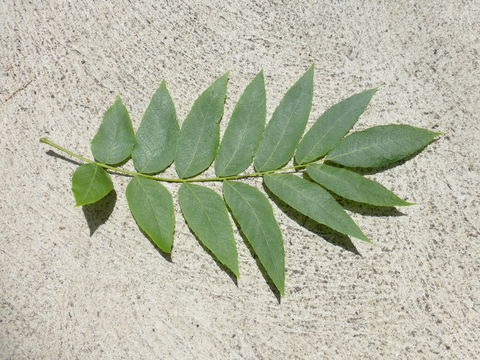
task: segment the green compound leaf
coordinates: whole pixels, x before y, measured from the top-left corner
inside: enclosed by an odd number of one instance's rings
[[[223,185],[223,190],[224,198],[233,215],[247,239],[253,250],[257,255],[262,265],[282,296],[284,293],[285,271],[283,238],[278,225],[274,217],[271,205],[265,196],[256,188],[240,182],[225,181]]]
[[[140,228],[144,231],[161,250],[167,253],[171,252],[173,242],[175,223],[173,202],[171,194],[163,185],[156,181],[136,176],[129,183],[126,190],[126,195],[129,207],[132,214]]]
[[[340,196],[350,200],[369,204],[377,206],[405,206],[414,204],[403,200],[379,183],[366,178],[355,172],[345,169],[322,164],[312,164],[307,166],[307,173],[314,181]]]
[[[228,72],[218,79],[198,97],[184,122],[180,131],[180,136],[178,142],[175,163],[177,174],[182,178],[186,178],[194,176],[202,172],[209,167],[215,157],[217,148],[219,143],[219,123],[223,115],[228,77]]]
[[[345,211],[328,192],[318,185],[297,176],[289,174],[275,174],[263,176],[265,183],[269,190],[281,200],[296,210],[317,222],[327,226],[341,233],[369,242],[370,241]]]
[[[107,168],[114,173],[133,176],[126,190],[128,205],[138,225],[162,251],[171,252],[174,238],[175,216],[172,195],[160,182],[181,184],[178,193],[180,208],[189,227],[209,253],[238,277],[239,273],[238,257],[228,208],[265,272],[282,296],[285,288],[285,252],[282,236],[268,199],[262,191],[244,183],[231,181],[262,176],[269,194],[317,222],[344,234],[366,241],[370,241],[331,194],[334,193],[344,198],[377,206],[395,206],[412,205],[394,194],[382,185],[346,168],[351,167],[379,167],[391,164],[419,151],[441,133],[404,125],[378,126],[346,136],[367,107],[376,89],[370,89],[354,95],[327,109],[317,120],[301,140],[312,106],[314,69],[312,65],[285,94],[265,129],[266,105],[266,93],[263,73],[259,72],[249,83],[238,100],[220,146],[219,122],[223,116],[228,78],[226,74],[214,81],[195,101],[181,128],[177,122],[175,106],[164,81],[156,90],[146,110],[139,128],[135,136],[128,112],[119,97],[105,113],[100,127],[90,145],[96,162],[61,146],[44,137],[40,141],[86,163],[76,170],[72,178],[72,189],[77,205],[86,205],[102,199],[114,188]],[[223,198],[208,187],[193,185],[193,183],[223,182]],[[148,175],[164,171],[174,161],[178,177]],[[204,177],[192,178],[207,169],[214,160],[216,177]],[[118,166],[131,155],[136,172]],[[253,156],[255,172],[242,173],[251,165]],[[285,166],[295,153],[295,166]]]
[[[235,107],[231,118],[222,140],[215,163],[215,171],[218,176],[224,177],[238,174],[245,170],[250,164],[263,132],[265,124],[266,112],[266,96],[263,72],[260,72],[250,83],[246,88]]]
[[[207,247],[218,260],[234,273],[236,277],[239,277],[238,259],[237,251],[232,228],[225,203],[221,197],[214,190],[202,186],[184,183],[181,186],[178,193],[179,204],[187,224],[196,235],[200,242]]]
[[[146,110],[136,135],[136,142],[133,150],[132,157],[134,165],[137,171],[148,174],[161,172],[172,163],[175,157],[176,147],[179,130],[174,103],[167,89],[165,81],[160,86],[154,94],[147,109]]]
[[[307,132],[298,146],[295,158],[297,164],[304,164],[312,161],[324,155],[329,151],[348,133],[364,111],[377,89],[370,89],[350,97],[331,107],[322,114],[316,121],[309,131]]]
[[[360,132],[355,133],[346,137],[331,151],[327,155],[325,159],[349,167],[379,167],[391,164],[404,158],[423,148],[427,145],[437,136],[442,133],[433,132],[428,130],[407,125],[386,125],[369,128]]]
[[[117,164],[125,160],[131,155],[135,142],[135,137],[130,117],[126,108],[122,102],[121,98],[117,96],[114,104],[105,112],[102,122],[98,131],[91,143],[91,150],[94,157],[98,162],[112,165]]]
[[[266,171],[278,169],[287,163],[293,155],[296,147],[305,128],[311,108],[313,92],[313,80],[314,68],[313,64],[307,71],[287,92],[274,112],[271,119],[266,128],[262,139],[256,153],[254,161],[254,166],[257,171]]]
[[[96,202],[104,197],[113,190],[113,184],[110,175],[100,166],[93,164],[84,164],[77,168],[72,177],[72,189],[76,202],[76,206],[84,205]]]

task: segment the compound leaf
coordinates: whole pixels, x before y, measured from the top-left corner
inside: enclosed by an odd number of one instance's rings
[[[214,82],[198,97],[183,124],[181,129],[177,147],[175,163],[177,174],[182,178],[186,178],[194,176],[202,172],[209,167],[215,157],[219,141],[219,123],[223,115],[228,77],[228,72]]]
[[[287,92],[274,112],[271,119],[266,128],[255,156],[254,163],[256,171],[265,171],[278,169],[289,161],[293,155],[296,147],[305,128],[311,108],[313,92],[313,80],[314,68],[313,64],[307,71]]]
[[[260,72],[250,83],[246,88],[235,107],[219,148],[215,164],[215,171],[218,177],[229,176],[238,174],[245,170],[250,164],[252,160],[254,152],[261,138],[265,126],[266,110],[266,98],[263,72]]]
[[[442,133],[433,132],[428,130],[407,125],[385,125],[370,128],[350,135],[345,138],[331,151],[327,155],[325,159],[335,163],[350,167],[381,167],[398,161],[428,145],[433,139]]]
[[[183,183],[180,188],[178,194],[179,203],[184,217],[188,225],[196,235],[200,242],[208,248],[215,257],[239,278],[238,258],[237,251],[232,228],[225,203],[221,197],[214,190],[202,186]]]
[[[282,296],[284,293],[285,271],[284,256],[284,249],[282,235],[273,213],[271,205],[265,196],[257,189],[241,182],[225,181],[223,185],[223,190],[224,198],[233,215],[239,225],[241,230],[246,237],[253,250],[257,255],[262,265]]]
[[[368,242],[371,242],[363,233],[341,206],[335,200],[331,194],[318,185],[297,176],[289,174],[275,174],[263,176],[265,183],[269,190],[281,200],[296,210],[317,222],[327,226],[337,231]]]
[[[310,162],[324,155],[330,150],[348,133],[364,111],[377,89],[370,89],[350,97],[331,107],[323,113],[305,135],[298,146],[295,156],[296,163],[303,164]]]
[[[345,169],[322,164],[312,164],[307,166],[307,173],[314,181],[340,196],[350,200],[369,204],[377,206],[405,206],[414,204],[403,200],[379,183],[366,178],[355,172]]]
[[[165,81],[160,86],[154,94],[146,110],[141,123],[136,133],[136,140],[132,155],[133,162],[136,170],[142,173],[157,173],[165,169],[173,162],[176,150],[177,141],[179,130],[174,103],[167,89]]]
[[[173,241],[175,223],[173,203],[172,197],[169,191],[161,184],[157,181],[136,176],[129,183],[126,190],[126,195],[129,207],[138,225],[152,240],[161,250],[167,253],[171,252]]]
[[[72,177],[72,190],[76,202],[76,206],[84,205],[96,202],[104,197],[113,190],[113,184],[110,175],[101,167],[95,164],[84,164],[77,168]]]
[[[117,164],[125,160],[131,155],[135,142],[135,137],[130,117],[126,108],[118,95],[113,105],[105,112],[101,125],[91,143],[91,150],[94,157],[98,162],[112,165]]]

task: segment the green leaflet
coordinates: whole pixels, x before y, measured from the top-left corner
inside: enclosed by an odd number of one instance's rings
[[[407,125],[383,125],[369,128],[363,131],[358,132],[348,136],[342,141],[331,151],[327,155],[325,159],[345,166],[354,167],[378,167],[390,164],[402,159],[426,146],[437,136],[441,134],[424,129],[414,127]]]
[[[250,83],[246,88],[235,107],[219,148],[215,164],[215,169],[216,175],[221,177],[239,174],[249,166],[252,160],[254,152],[261,138],[265,126],[266,108],[266,98],[263,72],[260,72]]]
[[[285,272],[283,239],[278,225],[274,217],[271,205],[265,196],[256,188],[240,182],[225,181],[223,185],[223,190],[224,198],[233,215],[254,251],[271,279],[282,296],[284,293]]]
[[[337,231],[368,242],[371,242],[363,233],[344,210],[327,191],[318,185],[308,181],[295,175],[287,174],[264,175],[264,180],[267,187],[281,200],[298,211],[319,223],[327,226]]]
[[[175,163],[177,174],[182,178],[186,178],[194,176],[202,172],[209,167],[215,157],[219,141],[219,123],[223,115],[228,77],[228,72],[218,79],[198,97],[184,122],[180,131],[180,135],[177,146]]]
[[[173,241],[175,222],[172,196],[166,188],[157,181],[136,176],[129,183],[126,190],[126,195],[129,207],[138,225],[152,240],[161,250],[167,253],[171,252]]]
[[[345,99],[327,110],[319,117],[311,128],[305,135],[298,146],[295,156],[296,163],[303,164],[310,162],[324,155],[336,145],[350,130],[357,121],[366,108],[377,89],[370,89]]]
[[[72,177],[72,189],[76,202],[76,206],[84,205],[96,202],[104,197],[113,190],[113,184],[110,175],[100,166],[93,164],[84,164],[77,168]]]
[[[177,141],[179,130],[174,103],[166,87],[164,80],[154,94],[147,109],[146,110],[141,123],[136,133],[136,142],[133,150],[132,157],[134,165],[137,171],[144,173],[157,173],[165,169],[173,162],[176,150]]]
[[[287,163],[293,155],[296,147],[305,128],[311,108],[313,92],[313,79],[314,69],[313,64],[307,71],[287,92],[274,112],[271,119],[266,128],[259,146],[255,155],[254,164],[256,171],[265,171],[278,169]]]
[[[322,164],[312,164],[307,166],[307,173],[314,181],[342,197],[352,200],[377,206],[405,206],[414,204],[403,200],[379,183],[366,178],[355,172],[345,169]]]
[[[91,150],[94,157],[98,162],[109,164],[117,164],[125,160],[131,155],[135,142],[135,137],[130,117],[126,108],[123,104],[121,98],[117,96],[115,102],[104,114],[102,122],[98,131],[91,142]]]
[[[218,260],[239,277],[238,258],[236,246],[231,225],[226,206],[223,200],[214,190],[202,186],[184,183],[179,189],[178,196],[180,207],[188,225],[195,234],[201,243],[205,245]]]

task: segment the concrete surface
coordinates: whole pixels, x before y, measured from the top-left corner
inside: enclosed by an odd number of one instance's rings
[[[47,1],[4,0],[0,4],[0,145],[0,359],[478,359],[480,326],[479,238],[480,142],[479,1],[224,1]],[[399,209],[399,213],[351,207],[353,217],[378,246],[355,243],[335,244],[332,235],[303,218],[275,207],[286,240],[287,292],[280,305],[237,232],[242,275],[237,285],[205,252],[178,215],[176,240],[171,262],[164,258],[140,232],[127,210],[124,191],[129,178],[115,177],[116,194],[96,208],[74,208],[69,180],[76,164],[48,154],[49,148],[37,141],[44,136],[86,155],[104,109],[120,94],[129,108],[136,126],[156,86],[166,78],[182,120],[199,92],[224,71],[232,70],[225,118],[228,119],[240,91],[261,67],[266,73],[269,115],[289,85],[313,62],[316,66],[313,116],[346,96],[378,84],[382,87],[356,129],[387,123],[404,123],[448,132],[444,137],[404,164],[373,176],[407,199],[422,205]]]

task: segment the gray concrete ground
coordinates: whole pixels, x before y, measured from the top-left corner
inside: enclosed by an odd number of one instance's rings
[[[5,0],[0,3],[0,170],[0,359],[478,359],[480,319],[479,245],[480,133],[479,59],[480,1],[199,1],[45,1]],[[405,123],[448,133],[405,164],[373,176],[405,198],[421,204],[394,212],[351,207],[352,216],[378,245],[373,247],[355,240],[340,245],[323,228],[274,206],[286,241],[287,291],[280,305],[237,232],[242,274],[237,286],[201,247],[178,215],[176,240],[171,262],[161,256],[138,229],[127,208],[124,191],[129,178],[115,177],[116,194],[98,207],[74,208],[69,180],[76,164],[52,155],[38,139],[44,136],[88,156],[89,144],[104,111],[118,93],[123,97],[137,126],[151,94],[163,78],[167,80],[182,121],[199,92],[224,71],[231,70],[225,120],[246,83],[262,67],[266,74],[269,115],[289,85],[312,63],[316,65],[313,119],[327,107],[350,94],[381,84],[381,88],[356,129],[387,123]]]

